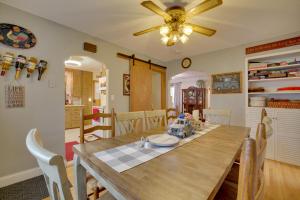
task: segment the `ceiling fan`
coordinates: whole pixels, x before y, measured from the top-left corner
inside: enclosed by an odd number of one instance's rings
[[[185,43],[188,39],[188,37],[193,31],[207,36],[211,36],[215,34],[216,30],[205,27],[198,25],[186,22],[193,17],[197,15],[207,11],[222,4],[222,0],[206,0],[201,3],[195,7],[187,11],[186,11],[184,7],[180,6],[173,6],[168,8],[164,10],[159,7],[151,1],[144,1],[140,4],[153,12],[163,17],[164,18],[165,24],[149,28],[145,30],[134,33],[133,35],[137,36],[154,31],[159,30],[162,36],[161,40],[165,45],[170,46],[174,45],[179,41]]]

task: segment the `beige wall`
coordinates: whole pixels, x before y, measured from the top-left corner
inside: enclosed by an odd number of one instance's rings
[[[259,42],[217,51],[209,53],[191,57],[192,61],[192,66],[188,70],[204,72],[211,74],[227,72],[242,71],[244,72],[245,66],[245,48],[251,46],[265,43],[300,35],[300,33],[296,33],[294,34],[287,35],[280,37],[275,38],[268,40]],[[245,125],[245,88],[242,94],[217,94],[211,95],[211,108],[228,108],[232,110],[232,119],[231,121],[233,125]],[[168,78],[185,71],[181,66],[181,60],[177,60],[168,63]],[[262,53],[254,54],[249,55],[251,56],[281,51],[293,49],[300,48],[298,44],[298,46],[291,47]]]
[[[37,45],[33,48],[27,50],[23,50],[7,47],[0,43],[0,54],[10,51],[16,54],[21,54],[27,56],[35,56],[40,59],[44,59],[48,61],[48,69],[41,81],[37,81],[36,73],[31,79],[24,78],[25,72],[19,81],[14,81],[14,69],[12,69],[7,77],[0,77],[0,131],[1,135],[0,146],[0,157],[1,161],[0,170],[0,178],[6,175],[33,168],[37,166],[36,162],[26,149],[25,142],[25,138],[27,133],[30,129],[35,127],[40,130],[46,147],[55,152],[64,155],[64,61],[72,55],[78,55],[89,56],[105,64],[109,70],[109,83],[110,93],[115,96],[115,100],[111,102],[110,106],[115,108],[117,112],[124,111],[128,111],[129,104],[129,100],[128,96],[123,96],[122,87],[122,73],[129,73],[129,65],[127,60],[116,57],[116,53],[120,52],[130,54],[135,53],[95,38],[86,34],[74,30],[44,19],[13,8],[0,3],[0,18],[2,22],[17,24],[27,28],[33,32],[37,38]],[[6,109],[4,105],[4,85],[10,83],[24,85],[26,92],[26,104],[24,108]],[[85,41],[97,44],[99,50],[96,54],[85,52],[81,49]],[[151,58],[136,54],[135,56],[163,64]],[[49,82],[55,83],[55,88],[49,88],[48,86]]]

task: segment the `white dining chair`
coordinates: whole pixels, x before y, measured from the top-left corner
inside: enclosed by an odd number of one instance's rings
[[[167,110],[154,110],[150,111],[145,111],[145,119],[147,126],[147,130],[153,129],[161,127],[167,126],[166,111]]]
[[[66,170],[64,160],[62,156],[51,152],[44,148],[40,135],[37,129],[33,129],[29,131],[29,132],[26,138],[26,145],[31,154],[36,158],[39,166],[43,173],[45,179],[49,194],[51,200],[73,200],[73,198],[70,189],[71,185],[68,179]],[[114,200],[114,199],[109,192],[104,193],[98,200]]]
[[[208,122],[215,124],[230,125],[231,114],[231,110],[227,109],[203,109],[203,113],[204,119]]]
[[[126,112],[116,113],[116,123],[118,127],[119,133],[121,135],[122,135],[139,132],[143,132],[145,129],[145,116],[144,111],[138,111],[136,112]]]

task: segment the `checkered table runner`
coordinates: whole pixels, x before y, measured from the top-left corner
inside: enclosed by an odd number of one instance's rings
[[[115,170],[120,173],[155,158],[172,150],[179,146],[181,146],[199,137],[220,126],[221,125],[216,125],[210,124],[205,126],[207,127],[203,130],[196,132],[196,134],[191,136],[187,138],[182,139],[177,146],[169,147],[163,147],[151,146],[151,148],[140,148],[140,141],[135,142],[120,146],[110,149],[95,153],[95,156],[99,159],[104,162]]]

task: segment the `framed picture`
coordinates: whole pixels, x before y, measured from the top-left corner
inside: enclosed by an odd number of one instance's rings
[[[130,94],[130,75],[128,74],[123,74],[123,95],[129,96]]]
[[[231,73],[213,74],[212,77],[212,94],[217,94],[236,93],[242,93],[242,72],[229,72]]]

